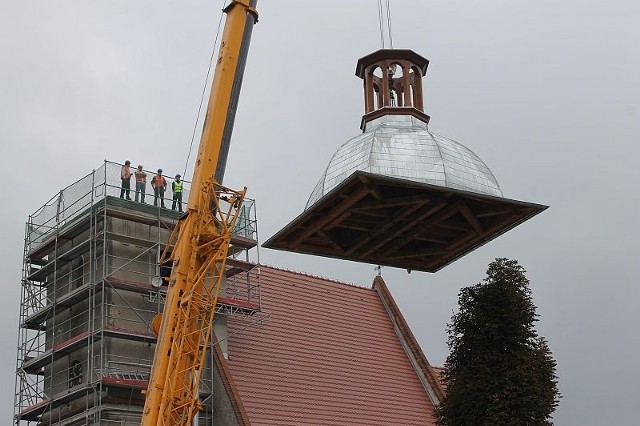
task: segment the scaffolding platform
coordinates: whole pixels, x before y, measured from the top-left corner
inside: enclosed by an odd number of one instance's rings
[[[60,424],[88,420],[100,425],[102,412],[123,412],[130,420],[141,414],[143,398],[139,391],[147,386],[156,340],[151,324],[154,317],[163,310],[171,265],[160,261],[164,252],[170,254],[173,247],[168,243],[173,229],[188,214],[152,205],[153,195],[147,194],[147,205],[120,198],[120,164],[107,163],[61,191],[29,217],[26,225],[21,291],[17,378],[14,413],[15,425]],[[257,230],[254,200],[247,199],[242,206],[229,249],[224,283],[215,308],[216,314],[247,319],[249,325],[259,323],[269,316],[261,308]],[[200,393],[206,397],[213,387],[213,364],[209,363],[203,373]],[[185,182],[185,195],[189,195],[189,182]],[[133,390],[136,396],[133,400],[128,396]],[[171,200],[165,200],[165,205],[171,205]]]

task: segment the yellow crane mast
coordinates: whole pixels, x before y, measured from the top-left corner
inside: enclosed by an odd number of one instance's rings
[[[172,269],[163,313],[154,323],[158,336],[141,426],[172,425],[191,425],[194,417],[201,408],[198,392],[203,363],[210,337],[218,294],[223,280],[227,254],[233,229],[247,189],[236,191],[222,186],[222,182],[235,114],[252,28],[257,21],[256,0],[234,0],[224,10],[227,16],[221,42],[202,136],[193,176],[187,216],[176,226],[168,247],[175,241],[171,255]]]

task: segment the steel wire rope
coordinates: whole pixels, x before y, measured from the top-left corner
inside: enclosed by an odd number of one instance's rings
[[[391,49],[393,49],[393,43],[391,27],[390,5],[390,0],[386,0],[387,12],[387,26],[389,38],[389,44]]]
[[[385,14],[384,7],[382,0],[378,0],[378,9],[379,27],[382,49],[386,48],[385,47],[384,32],[384,16]],[[389,48],[393,49],[393,41],[391,27],[390,1],[391,0],[386,0],[386,22],[389,41]]]
[[[383,11],[383,7],[382,0],[378,0],[378,7],[379,27],[381,42],[383,50],[385,48],[384,37],[384,28]],[[390,4],[390,0],[386,0],[386,9],[387,26],[389,38],[389,43],[391,50],[393,47],[393,42],[391,28]],[[381,265],[378,265],[377,269],[379,277],[381,275]]]
[[[201,95],[201,97],[195,122],[193,130],[185,166],[183,173],[183,177],[187,176],[186,175],[189,160],[195,138],[204,99],[206,93],[206,89],[208,85],[209,78],[211,71],[213,59],[215,54],[221,26],[224,15],[224,10],[226,6],[227,1],[223,0],[223,3],[214,41],[213,47]]]
[[[378,6],[379,26],[380,36],[382,48],[383,49],[385,48],[384,37],[384,28],[383,13],[383,9],[382,0],[378,0]]]

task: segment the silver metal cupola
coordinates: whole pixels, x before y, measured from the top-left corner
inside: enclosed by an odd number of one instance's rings
[[[429,116],[424,113],[421,80],[426,72],[428,61],[410,50],[387,50],[378,51],[359,60],[356,69],[356,75],[363,79],[364,86],[365,112],[361,124],[362,133],[346,142],[335,152],[316,186],[312,192],[305,208],[309,207],[356,171],[360,171],[494,196],[503,196],[499,184],[490,170],[477,155],[460,143],[428,131]]]
[[[362,133],[341,145],[330,160],[307,202],[302,214],[265,243],[265,247],[404,268],[434,272],[547,208],[541,205],[504,198],[499,185],[491,171],[477,155],[460,143],[428,131],[429,116],[424,112],[422,81],[430,61],[410,50],[404,49],[383,49],[359,59],[355,74],[363,80],[365,112],[360,125]]]

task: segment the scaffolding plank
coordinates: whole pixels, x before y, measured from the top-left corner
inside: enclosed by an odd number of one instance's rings
[[[257,266],[255,263],[248,261],[244,261],[239,259],[229,258],[226,260],[226,264],[228,267],[240,269],[245,272],[250,270]]]
[[[90,333],[85,331],[67,340],[56,345],[38,356],[25,361],[22,366],[22,369],[29,374],[39,374],[40,369],[51,362],[60,358],[68,353],[81,347],[86,344]]]
[[[21,420],[28,421],[37,421],[40,415],[46,411],[51,410],[77,398],[84,394],[93,393],[96,389],[86,384],[71,389],[60,392],[50,399],[44,400],[27,408],[23,409],[17,417]]]
[[[231,245],[234,247],[238,247],[243,249],[248,250],[255,247],[257,245],[257,241],[253,239],[242,236],[236,235],[232,235],[231,240]]]
[[[49,254],[56,247],[56,240],[61,238],[67,240],[69,240],[87,230],[91,224],[91,215],[76,214],[68,223],[59,225],[57,231],[52,233],[52,235],[32,249],[27,253],[27,257],[31,259],[41,259]],[[97,211],[103,206],[101,202],[92,208]]]
[[[36,421],[41,414],[45,411],[50,408],[51,400],[45,399],[37,403],[27,407],[20,411],[19,415],[17,416],[19,420],[32,421]]]
[[[55,302],[47,304],[46,306],[28,316],[25,320],[24,326],[31,329],[40,329],[40,325],[48,318],[48,315],[55,305],[59,305],[65,307],[71,307],[88,296],[91,288],[90,284],[85,284],[76,289],[58,298]],[[100,284],[94,286],[96,292],[102,291],[102,285]]]
[[[102,376],[100,380],[101,380],[103,384],[108,385],[127,388],[144,389],[148,388],[148,380],[132,379],[114,377]]]
[[[43,266],[47,264],[48,263],[48,259],[34,257],[32,258],[28,258],[27,257],[26,262],[32,265]]]
[[[252,314],[256,312],[260,311],[260,305],[257,303],[255,303],[244,300],[219,296],[217,300],[217,307],[227,307],[231,308],[235,310],[240,310],[247,314]]]
[[[53,259],[49,260],[45,265],[38,269],[36,269],[28,276],[28,280],[38,282],[43,282],[49,274],[50,274],[56,269],[78,257],[84,252],[89,250],[91,239],[87,239],[80,243]]]
[[[29,329],[36,330],[42,330],[42,324],[45,320],[49,318],[49,315],[53,308],[53,304],[49,304],[32,314],[27,317],[23,323],[22,326]]]
[[[36,357],[31,358],[25,361],[22,365],[22,369],[29,374],[38,374],[43,367],[51,362],[60,358],[67,354],[87,345],[91,337],[93,337],[93,342],[97,342],[104,336],[136,341],[153,342],[158,338],[155,335],[138,331],[112,327],[105,327],[96,330],[92,333],[85,331],[67,340],[57,344],[48,350]]]

